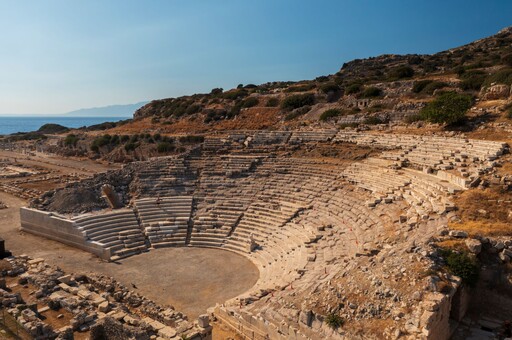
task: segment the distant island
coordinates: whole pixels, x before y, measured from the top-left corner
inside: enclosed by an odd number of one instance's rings
[[[148,100],[143,102],[133,104],[117,105],[113,105],[102,107],[86,108],[72,111],[62,114],[64,116],[87,117],[116,117],[131,118],[134,112],[141,107],[148,103]]]

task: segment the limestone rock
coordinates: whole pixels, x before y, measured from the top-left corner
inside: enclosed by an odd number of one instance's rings
[[[466,238],[465,243],[467,247],[470,252],[478,255],[481,251],[482,249],[482,245],[480,241],[476,239],[467,239]]]
[[[468,237],[468,233],[464,231],[456,230],[452,230],[449,232],[449,236],[457,238],[466,238]]]

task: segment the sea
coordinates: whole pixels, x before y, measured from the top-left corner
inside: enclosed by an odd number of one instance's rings
[[[70,128],[76,128],[98,124],[106,122],[116,122],[122,120],[129,119],[122,117],[74,117],[42,116],[0,116],[0,135],[5,135],[20,132],[29,132],[38,130],[43,125],[49,123],[55,123]]]

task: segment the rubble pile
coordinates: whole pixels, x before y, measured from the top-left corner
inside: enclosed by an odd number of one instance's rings
[[[55,339],[73,339],[73,334],[77,332],[90,334],[90,339],[124,339],[128,338],[143,339],[169,339],[183,337],[190,339],[205,339],[211,337],[211,326],[202,319],[200,323],[189,321],[186,316],[169,306],[164,307],[130,290],[112,278],[97,275],[67,274],[58,268],[45,263],[43,259],[32,259],[24,255],[7,258],[11,269],[4,269],[1,274],[0,287],[0,296],[1,306],[6,309],[7,313],[16,319],[19,325],[34,338]],[[53,324],[52,312],[57,314],[56,320],[68,320],[66,325],[58,327]]]

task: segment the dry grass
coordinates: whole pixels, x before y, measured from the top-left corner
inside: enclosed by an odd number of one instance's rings
[[[459,250],[466,250],[466,247],[464,241],[460,240],[456,240],[451,239],[447,240],[446,240],[438,242],[436,244],[438,247],[446,249]]]
[[[484,190],[480,189],[472,189],[464,192],[455,199],[455,204],[459,207],[461,222],[451,222],[448,226],[452,229],[462,230],[473,236],[479,235],[484,236],[512,236],[512,193],[503,191],[498,186]],[[508,164],[499,171],[509,172],[512,165]]]
[[[470,236],[478,236],[476,235],[485,236],[512,236],[512,225],[510,224],[500,222],[492,223],[488,222],[484,222],[468,221],[469,222],[455,223],[450,223],[449,226],[450,229],[466,231]]]
[[[474,189],[468,190],[459,195],[455,200],[455,204],[459,207],[463,221],[469,221],[490,222],[495,223],[497,222],[508,223],[512,222],[510,214],[512,207],[512,193],[504,191],[497,187],[486,189]]]

